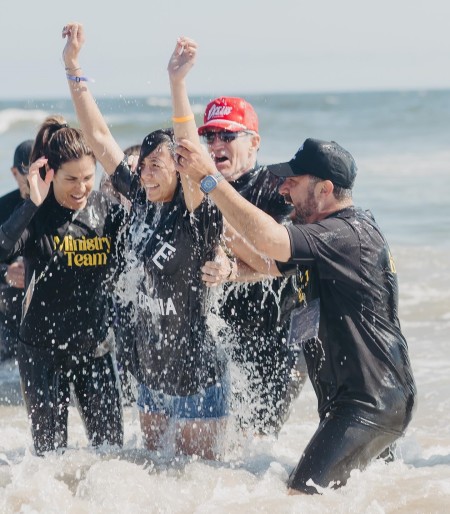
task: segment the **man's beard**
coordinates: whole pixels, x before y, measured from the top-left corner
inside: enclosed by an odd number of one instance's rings
[[[318,207],[317,203],[314,197],[314,185],[308,189],[308,194],[307,198],[305,202],[301,204],[294,204],[294,210],[291,215],[291,218],[294,223],[300,224],[304,224],[311,223],[311,217],[314,218],[316,213],[317,213]],[[293,204],[291,197],[286,197],[286,200]]]

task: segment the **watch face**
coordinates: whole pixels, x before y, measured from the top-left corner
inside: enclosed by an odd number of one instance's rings
[[[208,193],[212,191],[217,185],[217,180],[212,176],[208,176],[201,180],[201,190],[206,193]]]

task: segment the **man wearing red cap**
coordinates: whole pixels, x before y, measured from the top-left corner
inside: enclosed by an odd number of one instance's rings
[[[241,425],[254,427],[258,433],[277,433],[286,419],[292,399],[298,395],[306,375],[303,353],[289,349],[286,343],[289,327],[290,314],[298,301],[293,279],[285,278],[247,284],[226,284],[221,303],[221,315],[231,330],[235,347],[234,358],[246,379],[246,391],[239,391],[244,415],[240,415],[239,404],[236,408]],[[213,100],[207,105],[204,116],[204,123],[197,131],[203,137],[214,160],[217,170],[242,196],[280,222],[287,220],[292,210],[277,191],[280,181],[257,163],[257,154],[260,144],[257,115],[251,104],[242,98],[230,97],[220,97]],[[229,248],[237,254],[237,249],[228,238]],[[229,265],[226,261],[224,275],[228,275]]]

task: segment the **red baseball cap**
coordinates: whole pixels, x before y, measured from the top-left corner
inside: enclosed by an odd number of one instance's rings
[[[216,128],[236,132],[244,130],[249,130],[258,132],[258,118],[256,113],[251,104],[241,98],[233,97],[220,97],[213,100],[207,105],[204,116],[204,124],[197,131],[201,135],[210,128]]]

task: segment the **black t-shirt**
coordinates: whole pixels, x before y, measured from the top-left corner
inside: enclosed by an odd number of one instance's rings
[[[0,224],[1,224],[8,219],[14,210],[23,200],[20,194],[19,189],[13,191],[8,193],[0,198]]]
[[[302,288],[310,305],[315,298],[320,298],[320,318],[318,340],[307,342],[304,347],[310,377],[317,395],[320,417],[335,408],[352,415],[388,430],[401,432],[409,421],[414,403],[415,386],[409,359],[406,341],[401,332],[398,316],[398,288],[395,267],[386,241],[370,213],[351,207],[342,210],[317,223],[301,225],[291,225],[287,227],[291,239],[292,257],[290,263],[310,266],[305,274],[305,268],[301,268],[303,278],[309,276],[309,282],[304,280]]]
[[[60,206],[52,192],[38,209],[31,200],[26,200],[0,228],[0,259],[4,260],[20,255],[24,257],[27,289],[35,276],[35,284],[31,301],[25,316],[21,323],[19,335],[22,341],[30,345],[49,348],[56,346],[74,353],[90,351],[105,338],[108,326],[107,298],[108,294],[108,284],[115,268],[117,239],[123,219],[123,208],[95,190],[89,195],[86,207],[76,212]]]
[[[248,335],[252,334],[259,352],[264,351],[258,339],[260,335],[265,339],[269,337],[271,333],[278,332],[280,337],[286,335],[280,330],[288,324],[290,312],[297,304],[296,284],[295,277],[281,277],[248,284],[236,283],[224,284],[224,301],[221,307],[221,315],[236,331],[236,336],[248,340]],[[274,218],[278,222],[288,221],[292,208],[277,191],[282,180],[272,174],[264,167],[257,166],[235,181],[230,183],[244,198]],[[275,348],[268,348],[269,352]]]
[[[212,260],[222,231],[222,218],[217,208],[206,197],[194,213],[188,213],[180,184],[171,202],[155,204],[146,201],[138,186],[139,177],[132,178],[128,167],[123,161],[113,176],[113,183],[121,193],[133,200],[131,224],[131,233],[136,226],[142,238],[136,243],[131,236],[132,250],[141,254],[139,259],[143,264],[143,279],[138,288],[136,337],[139,377],[148,387],[172,395],[185,396],[193,394],[219,381],[223,371],[217,348],[207,324],[209,290],[202,281],[200,268],[206,260]]]
[[[2,314],[12,329],[17,329],[20,321],[21,305],[23,294],[23,289],[12,287],[5,282],[5,274],[8,268],[9,263],[0,264],[0,323]],[[0,225],[4,223],[11,215],[16,208],[23,200],[18,189],[7,194],[0,198]]]

